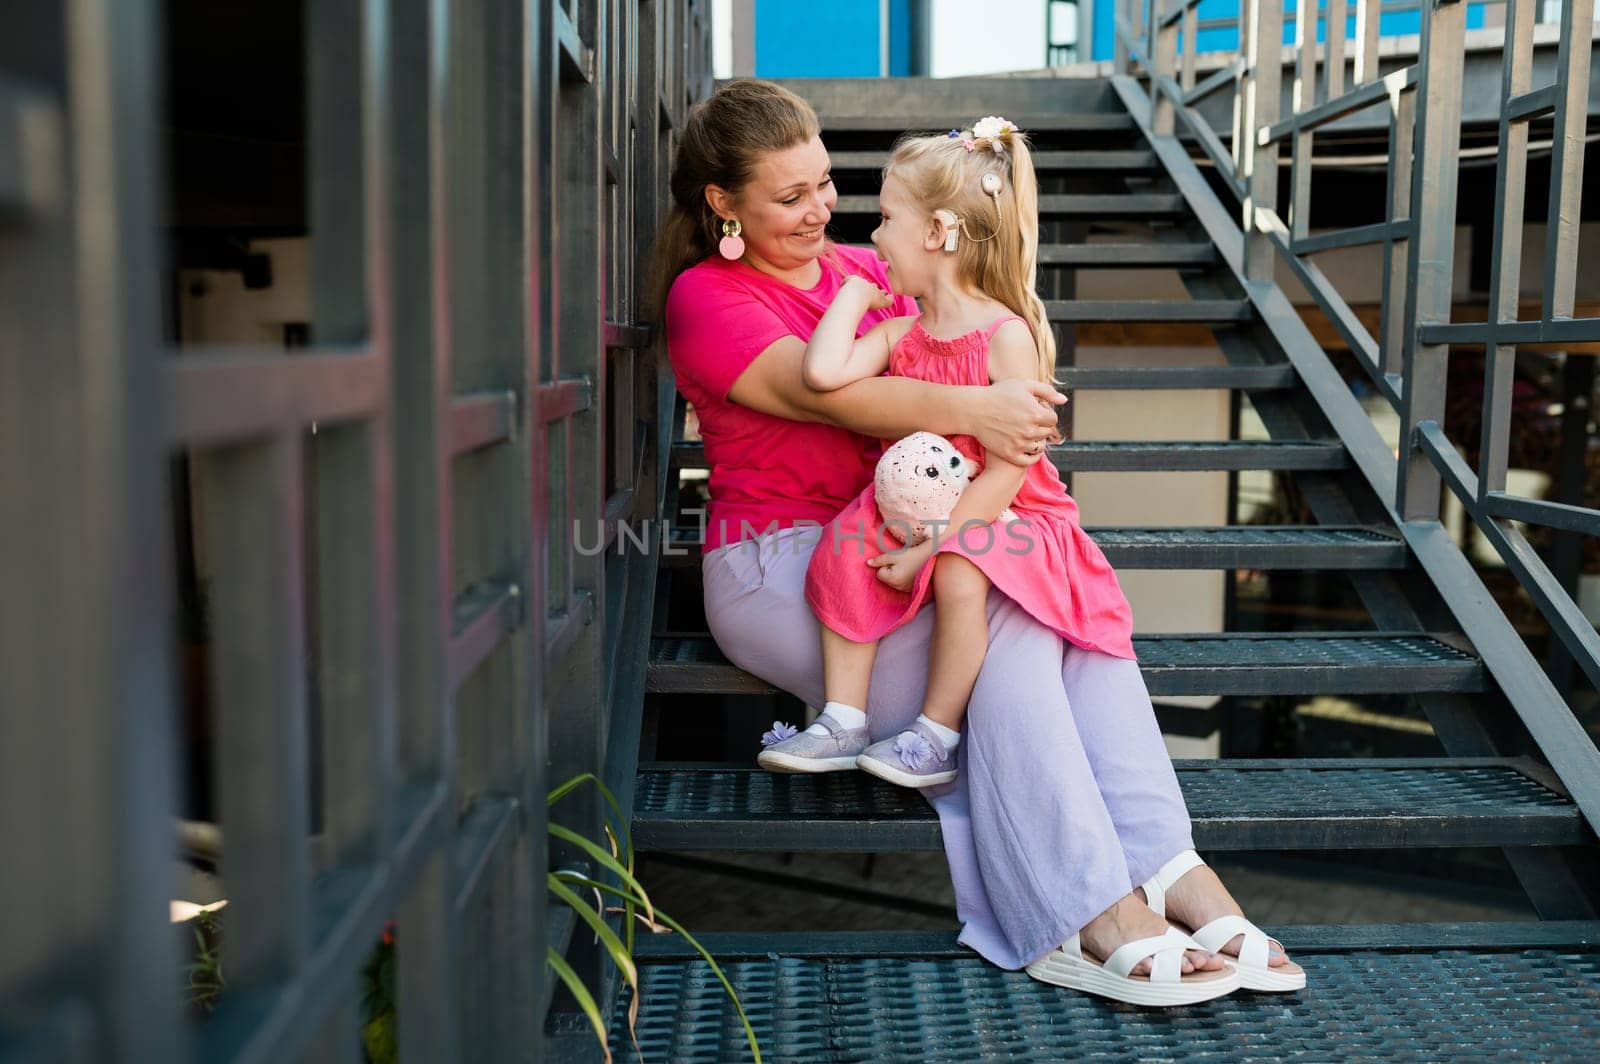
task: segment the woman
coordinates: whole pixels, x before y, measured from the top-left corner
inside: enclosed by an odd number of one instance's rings
[[[832,246],[823,234],[836,198],[816,118],[804,100],[771,83],[751,80],[728,83],[690,114],[670,177],[674,202],[657,246],[656,281],[678,386],[697,410],[712,476],[704,566],[706,614],[713,635],[732,662],[814,705],[823,704],[820,630],[803,595],[814,534],[870,481],[879,441],[920,431],[976,436],[986,449],[1020,465],[1037,461],[1056,426],[1051,404],[1066,400],[1047,385],[1017,379],[986,387],[951,387],[900,377],[877,377],[821,394],[805,387],[800,368],[806,340],[845,278],[854,273],[888,289],[882,266],[868,251]],[[1071,647],[995,591],[988,603],[990,647],[968,707],[963,772],[951,790],[929,795],[940,817],[966,944],[1003,969],[1027,968],[1036,977],[1146,1005],[1215,997],[1239,985],[1235,962],[1267,973],[1256,983],[1304,981],[1279,947],[1249,924],[1213,872],[1193,857],[1189,819],[1136,663]],[[893,735],[916,718],[926,687],[932,612],[927,610],[883,640],[872,674],[867,722],[826,720],[790,742],[799,756],[817,758],[819,768],[845,768],[868,742]],[[1211,940],[1203,950],[1178,937],[1153,907]],[[862,318],[862,332],[885,316],[916,313],[904,300]]]

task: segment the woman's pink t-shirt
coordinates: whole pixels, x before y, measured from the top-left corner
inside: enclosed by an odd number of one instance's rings
[[[697,411],[710,475],[710,500],[704,551],[771,530],[808,522],[827,523],[871,480],[882,443],[844,429],[770,415],[736,404],[728,397],[733,385],[761,352],[786,335],[806,341],[843,284],[841,273],[824,258],[819,282],[809,290],[795,287],[744,264],[712,256],[683,272],[671,286],[665,310],[668,353],[680,390]],[[867,249],[839,246],[834,249],[843,268],[888,289],[884,265]],[[868,312],[857,331],[860,336],[885,318],[917,314],[915,301],[900,295],[891,309]]]

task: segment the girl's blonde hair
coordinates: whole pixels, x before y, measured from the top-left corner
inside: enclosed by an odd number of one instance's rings
[[[883,172],[903,183],[912,199],[927,210],[930,220],[935,210],[946,209],[957,215],[959,232],[955,254],[960,280],[1006,306],[1028,324],[1039,355],[1038,378],[1047,383],[1055,380],[1056,345],[1045,307],[1035,289],[1039,238],[1037,181],[1026,136],[1008,125],[995,137],[974,137],[971,132],[948,135],[912,135],[898,141]],[[982,187],[986,173],[999,177],[998,193],[992,195]]]
[[[716,184],[737,197],[763,156],[808,143],[821,129],[813,109],[798,95],[768,80],[742,79],[727,82],[689,112],[675,151],[669,181],[672,202],[655,242],[649,289],[650,313],[659,320],[669,290],[680,273],[716,252],[721,235],[721,221],[705,201],[706,186]]]

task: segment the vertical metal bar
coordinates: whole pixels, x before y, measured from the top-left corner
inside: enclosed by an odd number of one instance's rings
[[[573,616],[589,602],[595,613],[553,668],[549,690],[550,704],[566,708],[550,718],[550,777],[555,784],[579,773],[602,770],[607,722],[599,707],[605,684],[601,669],[605,595],[605,554],[578,554],[572,538],[575,532],[592,544],[598,537],[603,509],[606,373],[603,344],[604,273],[610,254],[602,218],[604,179],[600,150],[603,101],[599,97],[600,86],[565,81],[558,88],[557,123],[562,132],[554,195],[559,217],[556,241],[561,297],[554,324],[557,366],[562,377],[587,376],[594,399],[587,408],[558,422],[552,441],[560,447],[551,457],[553,510],[549,554],[553,581],[559,572],[566,586],[563,601],[551,605]],[[601,836],[601,802],[587,787],[570,796],[554,811],[556,819],[589,838]],[[599,987],[603,967],[601,950],[586,942],[572,954],[573,966],[592,989]],[[602,35],[590,35],[599,54],[608,46]],[[587,17],[596,19],[604,3],[598,0]],[[692,39],[686,39],[685,57],[692,57]],[[689,18],[683,17],[684,33],[693,33]],[[596,67],[603,66],[605,55],[596,54]],[[553,847],[552,860],[567,851]]]
[[[1309,109],[1317,103],[1316,94],[1318,4],[1317,0],[1297,0],[1295,12],[1294,46],[1295,50],[1295,71],[1291,99],[1292,114],[1299,114]]]
[[[225,843],[222,860],[231,898],[222,918],[229,949],[230,986],[241,988],[271,984],[297,975],[309,952],[308,783],[301,543],[303,525],[301,439],[292,430],[271,441],[218,449],[200,459],[206,488],[201,499],[213,573],[213,688],[218,709],[216,770]]]
[[[1585,457],[1589,439],[1588,424],[1592,412],[1591,402],[1595,381],[1595,357],[1567,353],[1563,369],[1562,394],[1563,410],[1556,478],[1551,494],[1555,502],[1578,506],[1584,505],[1587,477]],[[1583,537],[1575,533],[1553,530],[1550,570],[1570,597],[1576,599],[1582,567]],[[1546,670],[1557,690],[1570,692],[1574,679],[1574,660],[1558,638],[1549,637],[1546,646]]]
[[[169,573],[163,498],[159,260],[153,217],[160,202],[155,156],[160,60],[154,4],[13,2],[0,13],[0,74],[26,73],[40,88],[27,165],[50,177],[48,195],[33,202],[25,224],[0,226],[0,461],[0,579],[9,592],[0,612],[0,834],[7,848],[0,930],[0,1011],[12,1022],[7,1034],[52,1036],[58,1059],[82,1062],[188,1058],[170,980],[179,963],[168,923],[169,869],[150,855],[168,853],[172,807]]]
[[[1345,58],[1347,34],[1347,0],[1327,0],[1327,9],[1324,24],[1325,51],[1324,64],[1325,91],[1322,99],[1333,100],[1343,94],[1345,77]]]
[[[1291,99],[1293,114],[1298,115],[1312,107],[1316,102],[1316,47],[1317,7],[1316,0],[1297,0],[1295,32],[1296,65]],[[1308,237],[1312,176],[1312,152],[1314,131],[1307,129],[1294,134],[1291,154],[1289,222],[1293,238]]]
[[[1173,102],[1162,87],[1171,82],[1176,71],[1176,55],[1178,32],[1178,23],[1163,20],[1159,0],[1152,0],[1152,15],[1151,30],[1155,34],[1154,61],[1155,76],[1150,87],[1153,106],[1152,123],[1153,132],[1160,136],[1171,136],[1174,131],[1175,115]]]
[[[1410,238],[1389,235],[1384,244],[1379,368],[1384,375],[1398,380],[1403,366],[1406,330],[1406,302],[1410,287],[1406,264],[1409,260]],[[1389,152],[1390,162],[1387,173],[1385,218],[1395,222],[1409,221],[1411,215],[1411,188],[1416,109],[1416,92],[1398,87],[1390,93]]]
[[[518,168],[523,192],[518,276],[527,295],[522,306],[523,335],[513,387],[522,400],[518,405],[519,445],[516,459],[527,493],[520,510],[527,523],[523,638],[528,644],[528,760],[524,775],[524,815],[526,828],[534,842],[525,849],[523,865],[535,899],[530,950],[535,961],[531,1001],[541,1008],[549,1001],[552,978],[544,959],[549,946],[545,883],[548,870],[547,823],[550,703],[544,662],[545,622],[551,608],[547,593],[549,544],[554,535],[548,516],[549,434],[533,415],[533,398],[541,380],[553,379],[552,298],[556,283],[553,231],[555,80],[556,59],[545,13],[519,5],[525,25],[518,38],[526,43],[518,73],[522,106],[516,125],[520,135]],[[665,20],[658,0],[652,0],[646,22],[657,27],[653,52],[658,62],[664,55],[659,32]],[[649,84],[646,106],[653,121],[660,118],[663,96],[659,80]],[[543,1040],[542,1023],[535,1032],[535,1047]]]
[[[445,0],[394,0],[368,37],[377,147],[382,164],[374,166],[370,205],[381,251],[373,256],[374,342],[383,344],[391,359],[392,415],[387,425],[395,472],[390,512],[393,520],[396,749],[399,779],[410,786],[430,784],[454,791],[451,709],[444,682],[449,603],[451,535],[447,416],[449,368],[448,327],[440,320],[450,295],[433,227],[442,161],[443,64],[434,60],[445,33]],[[454,915],[452,865],[454,832],[446,832],[414,881],[402,887],[396,904],[396,995],[401,1059],[451,1062],[459,1059],[461,998],[458,983],[458,929]]]
[[[1551,174],[1544,268],[1544,302],[1542,315],[1545,320],[1572,318],[1579,244],[1582,185],[1586,139],[1591,56],[1591,32],[1594,19],[1594,0],[1563,0],[1559,48],[1555,66],[1557,91],[1550,163]]]
[[[64,481],[96,486],[96,497],[86,502],[81,578],[93,596],[78,639],[63,631],[57,647],[78,649],[97,688],[75,709],[101,718],[49,755],[77,748],[86,737],[103,736],[114,753],[102,780],[79,780],[105,801],[95,814],[110,830],[102,845],[119,881],[88,889],[97,902],[72,915],[86,927],[101,912],[105,964],[96,974],[112,1060],[179,1059],[186,1056],[164,978],[172,947],[162,918],[169,887],[165,869],[149,855],[163,852],[172,801],[170,751],[172,692],[169,668],[169,543],[162,498],[159,288],[160,252],[153,220],[160,208],[157,118],[161,101],[159,15],[153,4],[76,0],[66,6],[67,86],[79,281],[76,291],[83,419],[61,427],[84,433],[82,481]]]
[[[1415,429],[1423,421],[1442,422],[1449,346],[1417,342],[1417,324],[1423,322],[1448,322],[1451,312],[1455,215],[1459,154],[1465,4],[1455,0],[1436,0],[1424,19],[1419,60],[1416,158],[1411,189],[1414,235],[1409,244],[1407,273],[1412,280],[1406,311],[1403,408],[1397,506],[1404,520],[1437,520],[1441,479],[1437,470],[1415,441]]]
[[[1139,0],[1114,0],[1113,13],[1114,22],[1113,33],[1113,42],[1114,46],[1113,67],[1115,73],[1119,75],[1128,75],[1131,70],[1127,48],[1118,29],[1118,24],[1127,24],[1131,28],[1133,17],[1133,8]],[[753,0],[735,0],[736,4],[748,3],[753,4]]]
[[[1234,85],[1231,125],[1231,141],[1230,146],[1233,168],[1232,176],[1237,187],[1241,186],[1249,169],[1248,159],[1253,148],[1250,132],[1251,115],[1248,104],[1253,77],[1249,58],[1255,54],[1252,42],[1253,36],[1254,11],[1251,5],[1240,2],[1236,21],[1239,44],[1239,54],[1246,62]]]
[[[1182,61],[1180,86],[1186,93],[1194,88],[1196,83],[1195,68],[1195,61],[1197,54],[1198,10],[1198,2],[1185,6],[1182,24]]]
[[[1381,0],[1356,0],[1356,23],[1355,27],[1356,49],[1354,68],[1354,82],[1357,87],[1377,79],[1379,75],[1379,36],[1381,13]]]
[[[1502,60],[1501,99],[1495,193],[1494,243],[1489,290],[1489,318],[1492,328],[1517,319],[1520,287],[1527,153],[1529,122],[1509,120],[1508,101],[1531,88],[1532,60],[1532,34],[1535,0],[1510,0]],[[1511,406],[1516,350],[1514,345],[1491,342],[1486,345],[1483,417],[1478,475],[1478,496],[1481,500],[1488,492],[1504,490],[1509,446]]]
[[[391,845],[396,831],[393,822],[393,717],[387,678],[389,661],[383,586],[392,560],[380,528],[388,492],[373,474],[386,423],[375,429],[371,422],[324,428],[313,438],[311,472],[314,489],[316,652],[317,702],[321,719],[324,852],[332,863],[372,863]]]
[[[1276,122],[1280,105],[1281,75],[1282,0],[1246,0],[1250,15],[1251,27],[1247,65],[1246,98],[1246,169],[1243,176],[1248,185],[1243,202],[1242,226],[1245,232],[1245,273],[1252,282],[1273,280],[1276,251],[1270,239],[1256,221],[1257,211],[1276,211],[1278,143],[1257,144],[1257,131]]]
[[[378,860],[396,838],[390,577],[394,560],[390,537],[388,420],[382,411],[368,423],[316,428],[309,444],[312,528],[311,584],[322,801],[323,854],[332,864]],[[382,307],[383,220],[370,186],[382,169],[373,110],[382,55],[371,50],[371,38],[383,29],[383,5],[347,2],[308,7],[307,43],[314,336],[320,343],[368,343],[385,359],[382,331],[374,336],[369,313],[369,287]]]

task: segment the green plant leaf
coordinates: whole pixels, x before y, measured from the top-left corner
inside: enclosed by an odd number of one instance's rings
[[[654,909],[645,890],[629,869],[625,867],[602,847],[578,833],[557,824],[549,824],[548,829],[551,835],[580,848],[591,856],[601,865],[619,877],[626,888],[637,893],[639,901],[648,914],[653,914]]]
[[[761,1056],[757,1039],[739,997],[722,969],[703,946],[679,923],[658,909],[655,913],[658,920],[683,937],[702,957],[720,981],[738,1013],[752,1051],[755,1064],[761,1064]],[[575,873],[551,873],[552,878],[558,878],[563,882],[590,888],[638,903],[638,898],[633,898],[625,891]],[[634,990],[636,1001],[639,994],[639,987],[634,983]]]
[[[571,778],[550,791],[547,797],[547,806],[551,806],[585,782],[593,783],[600,792],[612,811],[623,843],[624,858],[623,863],[631,870],[634,863],[634,855],[629,828],[629,822],[614,794],[600,778],[593,773],[586,772]]]
[[[547,880],[548,890],[573,909],[577,916],[593,929],[630,986],[637,994],[638,990],[637,966],[603,916],[594,910],[560,880],[555,873],[550,873]]]
[[[547,947],[547,963],[563,982],[591,1023],[608,1064],[612,1061],[606,1030],[598,1006],[576,973],[553,947]]]

